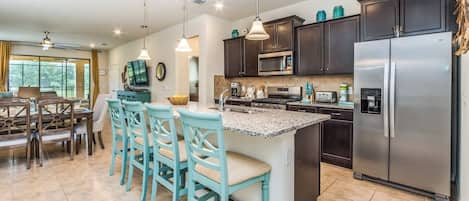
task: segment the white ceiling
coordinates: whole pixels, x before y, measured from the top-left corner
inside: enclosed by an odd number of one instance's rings
[[[51,32],[50,37],[54,43],[62,43],[79,44],[82,49],[87,49],[91,43],[95,43],[97,48],[108,49],[131,40],[141,38],[144,34],[140,26],[143,22],[143,0],[0,0],[0,40],[35,42],[40,42],[43,37],[43,31]],[[188,12],[190,18],[206,13],[227,19],[234,20],[255,15],[255,0],[210,0],[204,5],[195,4],[188,0]],[[147,0],[147,6],[151,32],[155,32],[182,21],[182,10],[183,0]],[[261,0],[261,12],[293,4],[304,0]],[[217,1],[222,1],[225,6],[222,11],[216,11],[214,5]],[[120,28],[124,34],[118,37],[113,35],[113,29]],[[108,44],[103,47],[103,43]]]

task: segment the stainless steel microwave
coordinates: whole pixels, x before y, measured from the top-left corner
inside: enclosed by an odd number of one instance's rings
[[[259,57],[258,68],[258,75],[262,76],[279,75],[292,75],[293,73],[293,52],[291,51],[287,51],[283,52],[278,52],[263,54],[259,54],[258,59]]]

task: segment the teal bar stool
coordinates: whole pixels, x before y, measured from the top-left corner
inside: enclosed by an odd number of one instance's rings
[[[127,151],[128,149],[128,139],[127,128],[125,120],[125,115],[120,100],[115,99],[107,100],[109,107],[109,111],[111,123],[112,133],[112,156],[110,170],[110,176],[113,176],[114,172],[115,160],[117,156],[120,156],[122,161],[120,183],[122,185],[124,184],[127,167],[127,163],[128,155]],[[122,144],[122,150],[119,150],[117,146],[120,141]]]
[[[217,193],[221,201],[228,201],[231,194],[249,186],[258,183],[262,183],[262,201],[269,201],[269,186],[271,166],[263,162],[241,154],[233,152],[227,152],[225,148],[223,123],[221,114],[209,114],[195,113],[180,109],[178,110],[183,126],[184,138],[188,156],[189,181],[188,188],[188,201],[199,200],[195,197],[195,184],[197,183],[202,185]],[[207,138],[215,139],[217,146],[211,143]]]
[[[151,197],[151,201],[156,201],[157,187],[159,183],[173,193],[172,201],[178,201],[180,197],[187,194],[187,189],[185,186],[185,175],[187,172],[187,159],[186,148],[183,140],[179,141],[176,130],[173,111],[171,106],[157,106],[146,104],[146,107],[150,123],[151,133],[153,141],[153,154],[154,158],[152,190]],[[168,174],[168,167],[170,170],[171,174]]]
[[[143,173],[143,178],[141,200],[145,201],[148,187],[148,180],[152,173],[150,169],[150,156],[153,152],[152,146],[152,142],[148,134],[147,129],[147,125],[144,114],[144,108],[142,102],[135,102],[123,101],[124,109],[125,113],[128,123],[128,127],[130,147],[130,155],[128,181],[127,180],[126,190],[130,191],[131,186],[133,177],[134,168],[140,169]],[[137,155],[136,151],[141,152],[141,155]]]

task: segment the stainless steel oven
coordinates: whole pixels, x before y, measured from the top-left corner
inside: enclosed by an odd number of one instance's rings
[[[293,52],[291,51],[287,51],[283,52],[279,52],[263,54],[259,54],[258,59],[259,57],[258,68],[258,73],[260,76],[281,75],[292,75],[293,73]]]

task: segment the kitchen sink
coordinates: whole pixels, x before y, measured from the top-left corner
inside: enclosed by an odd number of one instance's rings
[[[257,113],[264,112],[263,110],[251,108],[239,107],[225,107],[223,112],[230,112],[241,113],[252,114]],[[217,107],[211,107],[208,109],[215,110],[219,110],[219,108]]]

